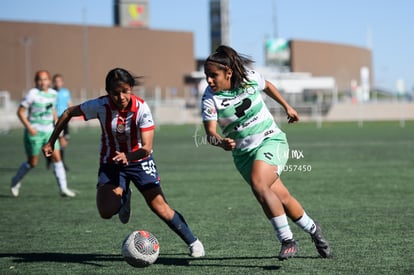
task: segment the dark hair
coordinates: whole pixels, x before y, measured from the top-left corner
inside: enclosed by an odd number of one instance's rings
[[[205,67],[207,63],[215,63],[219,69],[226,71],[231,68],[232,72],[231,83],[232,88],[237,88],[241,87],[243,82],[248,80],[247,75],[247,71],[246,66],[254,62],[252,59],[247,56],[237,53],[233,48],[224,45],[220,45],[213,54],[211,54],[206,60]]]
[[[121,83],[125,83],[130,85],[132,87],[139,85],[140,85],[140,81],[138,80],[142,77],[138,77],[134,76],[126,70],[122,68],[116,68],[109,71],[106,77],[105,84],[105,88],[107,92],[117,86]]]

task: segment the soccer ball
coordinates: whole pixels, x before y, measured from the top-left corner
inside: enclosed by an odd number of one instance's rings
[[[127,236],[123,242],[122,247],[122,255],[127,263],[135,267],[144,267],[153,264],[157,260],[159,253],[159,245],[158,241],[154,235],[149,232],[142,230],[136,230],[131,233]]]

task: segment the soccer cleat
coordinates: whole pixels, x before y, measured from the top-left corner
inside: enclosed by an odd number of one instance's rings
[[[130,218],[131,212],[130,203],[131,205],[131,189],[128,189],[128,190],[123,196],[122,200],[123,202],[120,209],[118,213],[118,216],[121,222],[124,224],[128,223]]]
[[[60,195],[63,197],[74,197],[76,196],[75,192],[74,192],[71,190],[67,188],[64,188],[60,190]]]
[[[203,245],[200,240],[197,239],[197,240],[190,244],[189,247],[190,253],[188,254],[192,257],[197,258],[205,256],[205,251]]]
[[[292,257],[296,256],[298,252],[299,251],[297,242],[293,239],[288,240],[282,241],[282,244],[281,249],[278,257],[279,259],[280,260],[285,260]]]
[[[21,186],[21,182],[17,182],[16,183],[15,178],[13,178],[12,181],[10,189],[11,191],[12,196],[17,197],[19,196],[19,190]]]
[[[316,231],[312,234],[310,234],[313,242],[314,242],[316,248],[321,257],[326,258],[330,257],[331,255],[331,250],[329,244],[325,238],[323,237],[321,227],[319,223],[315,221],[316,229]]]

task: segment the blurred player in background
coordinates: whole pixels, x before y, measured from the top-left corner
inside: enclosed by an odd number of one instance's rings
[[[108,95],[87,101],[79,105],[69,107],[59,119],[49,141],[43,148],[43,152],[47,157],[53,154],[54,150],[53,145],[58,138],[59,134],[72,117],[83,116],[85,120],[94,119],[99,119],[102,131],[101,141],[100,166],[98,173],[97,193],[96,200],[99,213],[102,218],[109,219],[117,213],[122,223],[127,223],[130,218],[130,210],[131,192],[129,185],[131,180],[142,194],[151,210],[159,217],[188,245],[192,257],[201,257],[205,255],[202,243],[194,236],[182,215],[168,205],[161,188],[159,175],[152,154],[152,149],[155,125],[149,107],[143,100],[132,93],[133,87],[139,84],[138,79],[122,68],[115,68],[106,75],[106,90]]]
[[[53,77],[53,87],[58,93],[57,98],[56,108],[58,119],[68,107],[72,106],[71,94],[69,90],[64,87],[64,82],[62,74],[55,74]],[[63,130],[63,135],[59,136],[60,152],[61,158],[64,165],[65,170],[67,171],[69,170],[65,161],[65,150],[69,143],[69,139],[70,137],[69,132],[69,128],[68,123]],[[51,163],[50,158],[47,158],[47,168],[49,168]]]
[[[21,181],[26,174],[33,168],[37,166],[40,152],[43,145],[45,145],[54,127],[54,123],[57,119],[55,107],[57,94],[55,90],[49,88],[51,81],[49,71],[41,70],[36,73],[35,78],[36,88],[29,90],[27,94],[21,102],[17,112],[18,117],[24,126],[24,141],[27,158],[20,166],[16,174],[12,179],[11,188],[11,192],[13,196],[18,197],[21,185]],[[66,173],[60,156],[60,152],[57,150],[50,155],[53,163],[53,171],[57,181],[61,196],[74,197],[75,193],[67,188]],[[60,146],[56,145],[58,149]]]
[[[246,66],[254,62],[248,58],[240,55],[232,48],[225,46],[219,46],[214,54],[208,57],[204,65],[205,74],[208,84],[202,99],[202,113],[204,125],[210,144],[221,147],[225,150],[232,151],[234,162],[238,170],[251,187],[253,192],[275,230],[277,237],[282,244],[278,259],[283,260],[295,256],[299,250],[288,223],[287,216],[306,232],[310,234],[320,255],[326,258],[331,254],[329,245],[322,235],[320,225],[308,216],[300,204],[289,192],[279,177],[288,158],[289,150],[285,134],[279,129],[260,95],[261,90],[284,107],[290,123],[298,121],[299,117],[297,113],[283,98],[274,85],[267,81],[255,71],[249,70]],[[217,132],[217,123],[220,127],[223,137]]]

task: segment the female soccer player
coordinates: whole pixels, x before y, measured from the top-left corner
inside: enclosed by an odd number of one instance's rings
[[[254,194],[274,228],[281,245],[279,259],[283,260],[295,256],[298,251],[298,246],[289,227],[287,216],[291,219],[305,231],[309,233],[321,257],[329,257],[331,253],[328,243],[322,235],[320,225],[309,217],[300,204],[289,192],[279,177],[288,158],[288,146],[285,135],[278,127],[263,100],[260,93],[262,91],[283,106],[288,116],[289,124],[298,121],[299,117],[297,113],[283,98],[274,85],[264,79],[255,71],[247,69],[247,65],[254,62],[248,58],[239,54],[232,48],[225,46],[219,46],[215,52],[207,58],[204,67],[206,77],[208,85],[202,99],[202,114],[205,130],[210,144],[221,147],[225,150],[232,152],[235,165],[243,177],[250,185]],[[216,130],[217,122],[221,128],[222,136]]]
[[[21,164],[16,174],[12,179],[11,186],[11,192],[13,196],[18,197],[21,185],[21,181],[26,174],[33,168],[37,166],[40,152],[43,145],[45,145],[54,127],[54,122],[57,118],[55,109],[56,103],[56,91],[49,88],[51,81],[49,72],[45,70],[40,70],[35,75],[35,81],[36,87],[30,90],[21,102],[17,112],[19,118],[25,128],[24,135],[24,142],[27,156],[27,160]],[[66,173],[58,150],[47,156],[52,158],[53,166],[53,171],[56,178],[61,196],[74,197],[75,193],[67,188]],[[28,113],[26,117],[26,110]]]
[[[98,173],[97,193],[96,200],[99,213],[102,218],[109,219],[117,213],[122,223],[128,223],[130,216],[130,209],[131,191],[129,187],[130,180],[142,194],[151,210],[163,220],[174,232],[178,234],[188,246],[192,257],[202,257],[205,253],[202,243],[194,236],[182,215],[168,205],[161,188],[159,175],[152,154],[152,149],[155,125],[148,105],[140,98],[132,94],[132,88],[139,84],[137,78],[132,76],[129,72],[121,68],[115,68],[106,75],[106,87],[107,95],[68,108],[59,119],[53,132],[48,142],[43,148],[43,153],[49,157],[54,151],[53,145],[58,138],[59,134],[72,117],[83,116],[85,120],[97,118],[100,122],[102,131],[101,140],[100,165]]]

